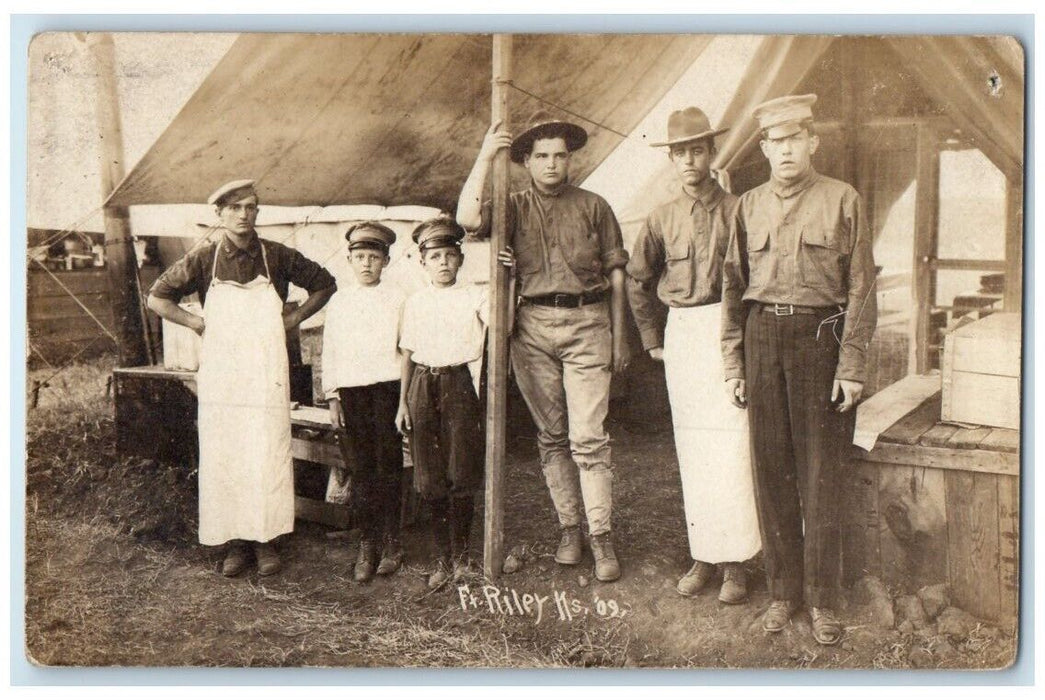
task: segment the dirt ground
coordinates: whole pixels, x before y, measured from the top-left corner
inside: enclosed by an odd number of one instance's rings
[[[407,565],[392,577],[356,585],[351,575],[359,535],[300,521],[295,532],[278,541],[286,566],[281,574],[261,580],[256,573],[229,580],[219,574],[220,552],[195,543],[195,475],[183,466],[115,458],[111,402],[104,389],[112,360],[103,359],[70,369],[41,394],[39,407],[29,411],[26,571],[26,638],[30,660],[45,665],[440,667],[928,668],[1001,668],[1013,661],[1016,644],[1011,632],[981,622],[957,635],[940,634],[934,625],[905,631],[877,627],[871,609],[852,595],[842,614],[847,627],[842,644],[826,649],[813,640],[807,613],[800,614],[785,632],[768,636],[759,625],[769,598],[756,560],[750,563],[753,584],[749,603],[734,607],[718,603],[715,589],[685,600],[673,588],[689,564],[678,473],[669,432],[631,432],[621,423],[610,424],[615,461],[615,538],[624,573],[622,580],[607,585],[594,581],[590,552],[578,567],[562,567],[551,560],[558,534],[531,438],[517,437],[509,447],[505,545],[522,563],[522,569],[491,584],[478,578],[431,593],[426,590],[427,541],[421,524],[406,531]],[[474,551],[481,554],[481,516],[473,533]]]

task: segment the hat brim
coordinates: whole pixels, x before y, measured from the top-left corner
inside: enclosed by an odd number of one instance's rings
[[[694,135],[682,137],[661,142],[651,143],[648,145],[651,147],[659,147],[670,146],[709,138],[713,138],[729,130],[727,126],[726,128],[714,129]]]
[[[522,164],[526,156],[531,152],[533,143],[538,137],[541,132],[551,129],[565,130],[565,140],[567,148],[570,152],[576,151],[584,146],[589,138],[587,132],[580,126],[569,122],[561,121],[550,121],[531,127],[513,139],[510,150],[510,160],[518,164]]]
[[[798,133],[804,128],[800,122],[794,121],[790,121],[763,128],[762,132],[766,138],[775,140],[788,137]]]

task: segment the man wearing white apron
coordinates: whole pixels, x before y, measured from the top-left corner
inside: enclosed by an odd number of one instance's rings
[[[148,307],[164,318],[192,329],[203,337],[196,385],[199,404],[198,426],[200,443],[199,480],[199,540],[204,545],[227,545],[222,574],[235,577],[249,565],[252,550],[261,576],[278,572],[282,564],[270,541],[294,529],[294,490],[290,443],[289,377],[286,332],[319,310],[336,290],[334,278],[323,267],[284,245],[260,239],[254,229],[259,203],[253,180],[239,180],[225,184],[209,197],[225,231],[218,241],[199,245],[161,275],[150,291]],[[283,314],[290,282],[310,292],[302,306]],[[178,307],[179,299],[198,292],[205,314],[201,317]]]
[[[718,600],[730,604],[744,602],[747,593],[744,563],[761,549],[750,464],[747,416],[724,396],[721,387],[722,365],[720,344],[722,263],[728,243],[729,222],[738,200],[710,178],[710,164],[715,153],[714,137],[727,129],[712,129],[705,113],[693,106],[670,115],[667,140],[651,146],[668,146],[670,159],[680,179],[683,191],[677,199],[652,210],[638,236],[628,266],[628,296],[644,347],[653,359],[664,362],[682,487],[690,550],[694,563],[676,586],[682,596],[695,596],[714,575],[720,563],[723,577]],[[664,306],[668,307],[666,329],[662,322]]]

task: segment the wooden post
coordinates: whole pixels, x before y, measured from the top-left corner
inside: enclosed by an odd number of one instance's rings
[[[111,298],[118,342],[119,367],[138,366],[150,361],[151,349],[145,339],[145,328],[136,258],[130,231],[129,213],[126,207],[105,206],[103,210],[105,225],[106,264],[109,275]],[[87,37],[87,44],[94,61],[97,78],[96,117],[100,148],[102,200],[106,200],[124,176],[122,137],[116,81],[114,47],[111,35],[104,33],[89,33]]]
[[[922,375],[929,371],[930,316],[935,300],[935,260],[937,256],[939,191],[939,155],[937,131],[931,123],[920,123],[918,127],[917,146],[915,218],[915,236],[913,245],[911,334],[909,371]]]
[[[503,501],[506,446],[506,420],[508,340],[507,332],[508,294],[508,270],[498,263],[497,253],[507,245],[507,210],[510,180],[508,150],[502,148],[494,158],[492,175],[492,209],[490,255],[490,323],[488,349],[484,554],[484,574],[492,580],[501,574],[503,565]],[[492,85],[491,114],[492,122],[501,121],[504,128],[509,127],[508,86],[511,74],[512,34],[494,34],[492,45]]]
[[[1023,240],[1023,169],[1007,178],[1006,199],[1006,224],[1005,269],[1005,287],[1003,301],[1003,307],[1006,312],[1021,312],[1022,306]]]

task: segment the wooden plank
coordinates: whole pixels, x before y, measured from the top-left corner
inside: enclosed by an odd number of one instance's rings
[[[882,580],[909,592],[923,586],[947,581],[947,529],[944,472],[936,469],[896,465],[881,467],[879,475],[880,543]]]
[[[912,318],[909,368],[921,375],[930,369],[929,349],[930,339],[930,316],[935,294],[935,272],[930,265],[938,251],[939,166],[938,131],[932,125],[920,123],[917,130],[915,215],[915,234],[912,255]]]
[[[310,406],[300,406],[290,412],[292,425],[303,427],[330,430],[331,428],[329,409]]]
[[[291,441],[291,453],[293,458],[331,467],[339,467],[343,466],[339,449],[336,445],[318,440],[310,440],[294,437]]]
[[[29,318],[51,315],[82,315],[83,311],[73,298],[64,292],[60,295],[27,297],[27,314]],[[94,313],[104,312],[110,308],[107,291],[77,293],[77,298]]]
[[[79,333],[84,336],[107,335],[106,331],[113,333],[113,323],[110,315],[97,317],[101,325],[94,319],[82,313],[78,316],[56,319],[31,319],[28,326],[32,332],[40,336],[51,336],[68,335],[72,333]]]
[[[1016,454],[978,449],[959,449],[913,445],[892,444],[880,442],[872,451],[863,455],[863,459],[870,462],[929,467],[946,470],[1013,475],[1020,474],[1020,459]]]
[[[948,567],[952,603],[974,615],[996,621],[1000,613],[1000,592],[999,521],[997,476],[953,471],[945,475],[948,522]]]
[[[948,425],[940,423],[934,426],[919,439],[919,445],[936,446],[945,446],[949,438],[958,430],[958,426]]]
[[[27,282],[27,298],[60,296],[67,294],[62,285],[75,294],[91,293],[103,293],[108,294],[108,278],[106,269],[96,269],[73,271],[47,271],[35,267],[30,267]]]
[[[1016,430],[1001,428],[995,428],[980,442],[979,449],[985,449],[1018,454],[1020,450],[1020,431]]]
[[[922,436],[940,421],[940,413],[941,397],[938,391],[918,407],[888,429],[880,436],[880,440],[884,442],[913,445],[918,443]]]
[[[1023,211],[1024,188],[1023,183],[1023,173],[1021,169],[1017,174],[1007,177],[1006,200],[1005,287],[1003,305],[1005,311],[1019,312],[1022,307],[1023,281]]]
[[[1018,619],[1020,578],[1019,573],[1019,524],[1020,512],[1019,481],[1017,477],[998,477],[999,551],[1000,620],[1013,623]]]
[[[983,439],[991,432],[991,428],[979,427],[974,428],[958,428],[948,441],[947,447],[960,450],[970,450],[978,448]]]
[[[854,459],[845,476],[846,482],[845,498],[846,502],[845,519],[843,525],[843,568],[846,585],[851,585],[866,575],[880,576],[881,571],[878,498],[879,490],[878,483],[879,465]]]
[[[935,393],[940,391],[939,377],[934,375],[909,375],[877,392],[867,400],[858,405],[855,431],[853,443],[867,450],[873,448],[880,435],[917,408]]]
[[[351,510],[349,506],[321,501],[299,496],[295,496],[295,518],[327,525],[342,530],[348,529],[352,526]]]

